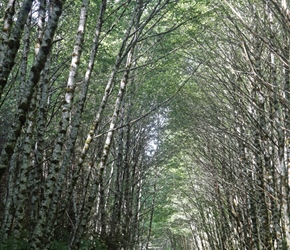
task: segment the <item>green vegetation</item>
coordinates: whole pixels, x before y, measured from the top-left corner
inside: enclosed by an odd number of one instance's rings
[[[287,1],[265,0],[214,1],[164,0],[97,0],[67,1],[23,0],[0,3],[1,22],[0,55],[0,249],[103,249],[114,250],[153,249],[174,250],[233,249],[290,249],[290,183],[289,94],[290,88],[289,7]]]

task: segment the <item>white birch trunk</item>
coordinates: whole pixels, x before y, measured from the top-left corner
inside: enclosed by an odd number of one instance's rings
[[[15,1],[10,0],[8,3],[4,19],[4,24],[3,31],[1,35],[0,58],[0,99],[1,101],[1,96],[5,87],[7,83],[8,77],[15,63],[15,58],[18,50],[20,46],[20,42],[25,23],[32,6],[33,0],[27,0],[23,2],[16,22],[13,30],[11,33],[11,28],[13,23],[14,9]],[[0,167],[0,173],[2,170],[0,165]],[[1,178],[1,172],[0,175]]]
[[[56,143],[53,150],[51,163],[48,174],[45,188],[44,199],[42,202],[39,212],[39,221],[35,228],[34,240],[33,244],[42,244],[42,238],[45,235],[47,241],[49,242],[51,237],[54,233],[53,228],[48,229],[48,214],[51,213],[53,214],[51,221],[54,221],[55,212],[57,208],[58,200],[54,194],[55,186],[58,180],[58,176],[60,168],[60,164],[62,157],[62,151],[70,121],[71,111],[73,103],[74,93],[79,62],[82,50],[88,11],[90,0],[83,0],[81,10],[78,28],[77,35],[71,61],[69,74],[67,84],[66,86],[65,101],[62,108],[62,115]],[[52,210],[47,211],[50,206]]]
[[[102,28],[104,15],[105,13],[107,0],[102,0],[100,6],[100,10],[99,17],[97,21],[93,43],[90,57],[85,75],[82,84],[82,89],[80,98],[74,118],[72,125],[67,148],[64,155],[59,179],[57,184],[55,198],[57,200],[59,200],[63,187],[64,183],[64,179],[71,161],[77,138],[80,126],[82,116],[86,100],[91,76],[94,66],[99,45],[100,33]],[[72,196],[74,186],[70,182],[67,198],[62,205],[62,210],[63,212]],[[52,212],[52,216],[54,216],[54,212]],[[61,210],[59,214],[62,214]]]
[[[30,71],[29,78],[27,84],[27,88],[23,94],[20,98],[17,110],[15,115],[16,119],[12,125],[12,130],[9,135],[8,140],[3,149],[0,156],[0,177],[3,175],[6,169],[13,154],[17,140],[22,132],[22,128],[26,120],[31,100],[36,86],[40,78],[40,74],[44,66],[51,48],[53,38],[57,27],[58,21],[62,11],[62,5],[63,1],[55,1],[55,3],[51,19],[50,19],[46,30],[44,36],[42,43],[37,56]]]
[[[81,155],[78,166],[78,173],[84,162],[84,160],[94,136],[95,132],[98,127],[101,116],[104,109],[106,105],[109,94],[113,86],[115,75],[119,67],[124,56],[122,52],[128,50],[127,60],[125,70],[123,77],[121,81],[119,90],[115,105],[114,111],[109,128],[104,147],[100,164],[99,163],[100,177],[98,183],[92,185],[92,189],[88,191],[89,193],[88,201],[85,205],[84,210],[80,212],[80,218],[78,218],[76,228],[69,247],[73,248],[76,244],[78,247],[80,237],[83,233],[85,229],[88,222],[93,204],[96,197],[96,192],[100,183],[102,182],[102,175],[108,158],[113,136],[121,106],[122,100],[124,96],[127,83],[132,63],[132,59],[134,48],[137,42],[137,33],[134,34],[132,41],[127,49],[125,46],[130,35],[132,28],[139,22],[141,9],[137,4],[130,23],[124,38],[119,52],[115,64],[115,66],[107,84],[98,112],[91,130],[88,135],[83,149]],[[78,174],[75,177],[74,181],[76,181],[78,177]]]

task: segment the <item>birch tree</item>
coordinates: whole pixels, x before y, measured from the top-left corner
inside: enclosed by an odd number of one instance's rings
[[[202,66],[196,75],[196,83],[200,88],[205,104],[195,107],[193,102],[184,101],[184,106],[189,105],[185,113],[194,114],[195,120],[188,128],[195,132],[192,136],[192,143],[189,147],[188,152],[195,161],[191,164],[201,169],[196,178],[203,176],[205,183],[201,182],[208,194],[201,194],[191,201],[191,208],[199,211],[198,218],[204,226],[195,221],[190,226],[195,228],[199,236],[196,247],[208,247],[212,249],[238,249],[242,248],[257,249],[287,249],[289,244],[288,226],[288,215],[282,212],[287,210],[288,204],[284,198],[290,196],[287,192],[290,184],[282,181],[288,179],[287,154],[287,143],[288,77],[287,69],[289,53],[285,42],[287,30],[287,5],[284,0],[280,2],[274,1],[219,1],[220,7],[214,6],[214,18],[218,24],[219,28],[209,19],[207,24],[208,32],[204,32],[204,39],[192,37],[192,44],[199,44],[199,50],[192,54],[191,61],[195,63],[203,60]],[[206,211],[200,204],[202,197],[211,208]],[[193,193],[199,194],[199,188],[194,184],[188,196]],[[194,177],[194,170],[190,170]]]
[[[87,246],[96,248],[103,244],[112,249],[124,248],[133,249],[137,246],[149,246],[150,237],[142,234],[149,232],[152,225],[145,227],[145,218],[152,221],[153,217],[156,189],[147,194],[143,192],[147,187],[150,191],[150,180],[148,174],[152,165],[147,150],[152,139],[149,135],[154,129],[152,116],[161,105],[160,98],[166,99],[171,93],[160,93],[166,83],[152,85],[158,82],[150,72],[152,69],[156,72],[167,64],[166,55],[176,53],[172,47],[164,52],[161,48],[166,42],[169,34],[181,27],[182,23],[178,19],[165,25],[164,20],[168,21],[167,15],[172,15],[176,2],[166,1],[96,1],[40,1],[9,1],[4,13],[0,55],[1,73],[1,111],[1,129],[4,125],[4,118],[14,120],[7,135],[1,131],[1,138],[6,144],[1,145],[0,174],[4,184],[1,184],[1,227],[1,247],[16,249],[20,244],[35,248],[54,248],[68,246],[71,250]],[[173,93],[176,86],[175,82],[170,85]],[[145,90],[153,99],[143,95]],[[14,117],[7,114],[10,107]]]

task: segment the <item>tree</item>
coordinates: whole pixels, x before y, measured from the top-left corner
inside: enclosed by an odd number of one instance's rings
[[[71,2],[38,0],[40,1],[20,1],[19,5],[14,1],[9,1],[5,12],[1,40],[0,60],[1,64],[1,119],[13,122],[8,134],[1,133],[1,139],[6,143],[1,147],[0,168],[0,175],[6,186],[1,187],[1,195],[4,205],[1,209],[1,248],[17,248],[17,244],[26,244],[35,249],[67,246],[71,249],[78,249],[84,246],[99,247],[103,243],[110,249],[126,248],[131,250],[138,245],[148,247],[150,240],[152,222],[143,226],[153,218],[157,188],[150,186],[153,178],[151,172],[155,164],[148,148],[156,136],[154,118],[157,111],[179,87],[175,85],[179,79],[171,83],[168,94],[161,91],[167,83],[156,84],[166,73],[164,68],[172,59],[175,52],[174,47],[178,42],[169,35],[175,33],[184,23],[173,13],[179,4],[167,0],[157,1],[77,1]],[[75,34],[75,40],[71,39],[71,34]]]
[[[240,1],[236,2],[220,1],[220,6],[213,9],[213,13],[205,24],[206,29],[202,36],[191,38],[196,47],[191,54],[190,60],[196,63],[203,61],[194,79],[204,100],[199,104],[186,98],[176,105],[177,111],[172,113],[175,117],[177,113],[184,115],[183,121],[192,121],[192,123],[183,122],[184,133],[174,138],[174,143],[183,146],[185,136],[191,134],[191,142],[184,147],[191,157],[193,166],[199,169],[197,173],[189,167],[189,171],[193,177],[188,177],[187,182],[197,179],[202,179],[198,188],[194,185],[186,193],[189,198],[194,193],[195,198],[190,201],[191,209],[199,211],[199,219],[192,221],[188,228],[193,225],[199,236],[196,242],[196,247],[208,247],[214,249],[237,249],[241,248],[258,249],[289,249],[288,216],[288,209],[289,183],[282,180],[288,179],[287,154],[288,86],[289,77],[288,73],[289,53],[287,39],[287,17],[288,10],[285,1],[280,4],[276,1]],[[209,209],[204,209],[203,201]],[[200,185],[204,191],[199,193]]]

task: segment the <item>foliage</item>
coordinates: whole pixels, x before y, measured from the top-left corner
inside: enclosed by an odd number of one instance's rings
[[[289,175],[288,162],[290,158],[289,139],[289,10],[286,2],[241,0],[237,1],[167,1],[122,1],[101,0],[95,1],[49,1],[8,1],[6,8],[1,2],[0,85],[0,196],[1,248],[10,249],[137,249],[288,249],[290,245],[289,236]]]

